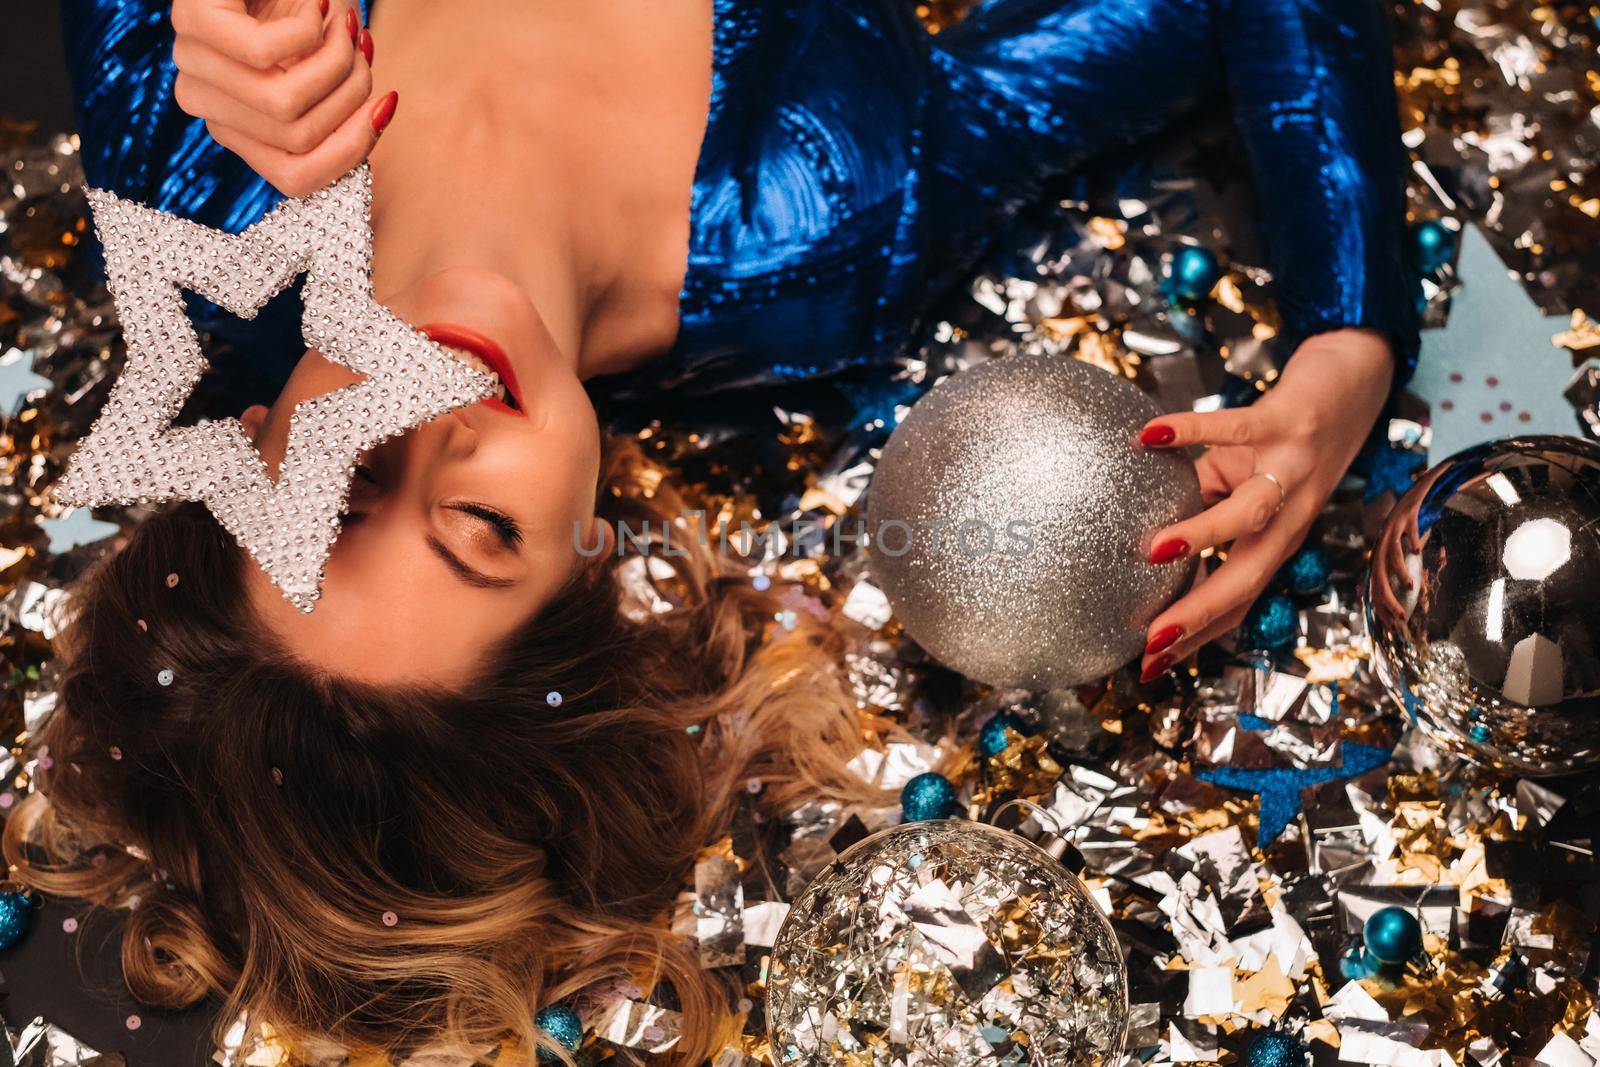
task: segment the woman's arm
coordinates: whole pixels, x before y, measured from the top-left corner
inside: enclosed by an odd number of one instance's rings
[[[1212,446],[1198,463],[1212,509],[1157,534],[1151,556],[1162,562],[1226,546],[1227,562],[1153,622],[1143,672],[1150,678],[1237,624],[1302,538],[1373,425],[1393,384],[1409,376],[1417,348],[1414,282],[1405,264],[1404,172],[1389,40],[1380,0],[988,0],[966,21],[933,38],[940,122],[930,134],[932,166],[952,210],[995,191],[1036,192],[1010,176],[1067,170],[1182,119],[1198,103],[1225,90],[1251,155],[1283,329],[1280,342],[1294,353],[1273,389],[1249,408],[1162,417],[1146,428],[1146,447]]]
[[[1153,540],[1152,559],[1176,559],[1212,547],[1226,547],[1226,561],[1151,625],[1141,674],[1152,679],[1209,640],[1234,629],[1302,539],[1365,441],[1393,386],[1410,377],[1418,349],[1415,284],[1404,254],[1404,152],[1398,126],[1389,41],[1380,6],[1367,0],[1227,0],[1220,40],[1235,117],[1251,153],[1286,343],[1294,351],[1275,387],[1248,409],[1164,417],[1149,424],[1142,439],[1154,447],[1211,446],[1198,463],[1204,490],[1219,502],[1197,518],[1162,531]]]
[[[1381,0],[987,0],[963,21],[932,38],[933,85],[926,153],[931,171],[929,194],[945,229],[972,214],[967,204],[1035,199],[1048,175],[1074,169],[1191,117],[1197,106],[1226,94],[1252,161],[1287,352],[1312,335],[1343,327],[1370,329],[1389,338],[1404,378],[1416,351],[1416,317],[1405,259],[1404,152],[1400,137],[1391,48]]]
[[[1292,351],[1313,335],[1345,327],[1365,328],[1380,333],[1393,349],[1399,383],[1409,378],[1417,353],[1416,283],[1407,264],[1404,209],[1407,162],[1401,139],[1393,80],[1393,56],[1383,6],[1375,0],[1220,0],[1223,14],[1219,37],[1230,101],[1251,158],[1274,280],[1273,293],[1284,324],[1282,342]]]

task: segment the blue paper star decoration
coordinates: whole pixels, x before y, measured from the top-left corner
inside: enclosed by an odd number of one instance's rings
[[[33,372],[33,352],[14,348],[0,355],[0,415],[15,415],[28,396],[47,390],[53,384],[50,380]]]
[[[48,536],[48,551],[53,554],[65,552],[75,547],[100,541],[119,531],[117,524],[96,520],[88,508],[73,508],[60,518],[40,520],[38,524]]]
[[[1430,404],[1432,433],[1429,459],[1435,463],[1472,445],[1506,436],[1539,433],[1571,434],[1580,430],[1573,408],[1562,395],[1573,374],[1570,357],[1551,341],[1568,323],[1566,316],[1545,316],[1507,269],[1477,226],[1468,226],[1463,230],[1458,272],[1462,285],[1452,302],[1446,326],[1423,332],[1420,357],[1410,390]]]

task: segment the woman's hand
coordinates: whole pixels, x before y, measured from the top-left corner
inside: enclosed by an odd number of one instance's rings
[[[213,139],[242,158],[259,174],[287,196],[301,196],[325,186],[366,159],[395,108],[396,93],[372,103],[372,40],[351,0],[211,0],[174,0],[171,17],[175,32],[174,59],[178,72],[173,94],[183,112],[204,119]]]
[[[1388,343],[1376,332],[1343,328],[1311,337],[1299,347],[1275,386],[1251,407],[1161,416],[1145,425],[1139,440],[1147,447],[1211,446],[1197,463],[1203,495],[1213,505],[1193,518],[1161,530],[1152,538],[1151,562],[1167,563],[1231,542],[1225,562],[1154,620],[1148,631],[1141,678],[1149,682],[1207,642],[1236,627],[1286,558],[1297,548],[1363,443],[1387,397],[1394,368]]]

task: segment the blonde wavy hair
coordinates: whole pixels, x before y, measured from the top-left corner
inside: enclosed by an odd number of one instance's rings
[[[317,675],[285,655],[246,611],[240,551],[201,507],[186,504],[151,518],[80,583],[60,648],[61,703],[34,742],[53,762],[4,827],[4,852],[16,878],[43,892],[128,910],[120,950],[130,991],[148,1005],[177,1009],[219,996],[218,1034],[242,1011],[293,1041],[333,1039],[348,1048],[399,1057],[424,1047],[501,1048],[499,1062],[532,1062],[534,1049],[566,1060],[566,1053],[534,1023],[537,1009],[614,983],[667,984],[683,1017],[683,1036],[663,1062],[700,1063],[732,1038],[731,992],[666,921],[673,900],[702,847],[724,833],[748,779],[761,779],[759,801],[775,812],[812,797],[880,801],[845,764],[862,746],[854,702],[838,668],[838,636],[806,612],[793,613],[793,630],[775,624],[784,585],[761,591],[713,545],[674,536],[673,610],[643,618],[625,610],[615,564],[573,582],[500,650],[468,693],[381,689]],[[607,441],[598,498],[603,517],[658,530],[681,519],[689,504],[630,438]]]

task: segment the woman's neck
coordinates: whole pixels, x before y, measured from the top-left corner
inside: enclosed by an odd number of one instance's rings
[[[375,85],[399,90],[400,109],[372,156],[374,180],[375,283],[379,296],[453,264],[492,270],[519,283],[581,378],[621,371],[668,348],[677,334],[679,292],[687,259],[690,194],[709,101],[712,27],[711,0],[689,4],[650,0],[596,0],[588,4],[506,5],[480,0],[381,0],[374,13]]]

